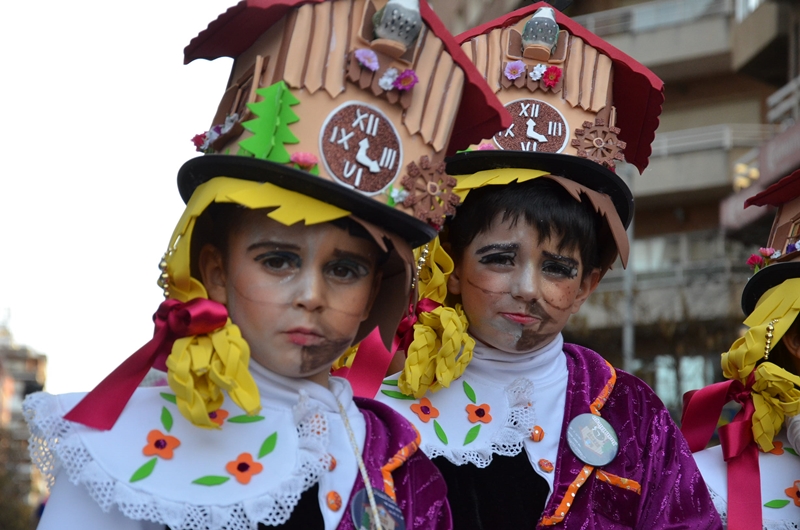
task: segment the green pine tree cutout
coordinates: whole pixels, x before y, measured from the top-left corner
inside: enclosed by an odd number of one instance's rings
[[[264,99],[255,103],[248,103],[248,107],[257,118],[242,123],[243,127],[254,135],[238,143],[248,155],[278,163],[290,163],[290,155],[283,145],[300,143],[298,139],[289,129],[289,125],[298,121],[299,118],[290,107],[298,104],[299,100],[292,94],[283,80],[268,87],[260,88],[255,92]]]

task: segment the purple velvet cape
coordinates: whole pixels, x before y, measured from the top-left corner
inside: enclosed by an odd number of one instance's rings
[[[447,499],[446,483],[436,467],[419,449],[402,465],[392,473],[398,505],[404,514],[407,530],[450,530],[452,526],[450,509]],[[417,433],[411,424],[389,407],[374,400],[363,398],[353,398],[366,421],[366,435],[362,454],[372,487],[382,489],[383,481],[381,469],[387,463],[404,447],[413,442],[417,437]],[[349,502],[338,528],[340,530],[356,530],[352,520]],[[360,472],[350,495],[350,500],[359,491],[365,488]]]
[[[632,479],[641,485],[641,495],[597,479],[594,472],[579,490],[563,522],[549,528],[539,524],[538,528],[612,529],[631,528],[648,529],[717,529],[723,526],[710,499],[708,491],[685,440],[661,401],[643,381],[621,370],[616,370],[616,384],[599,414],[614,427],[619,439],[619,452],[614,460],[600,469],[624,478]],[[566,355],[569,378],[559,452],[555,470],[554,490],[545,507],[544,517],[554,515],[567,490],[585,465],[569,449],[566,434],[570,420],[580,414],[590,412],[589,406],[602,392],[611,377],[611,371],[605,360],[595,352],[577,345],[565,344],[563,348]]]

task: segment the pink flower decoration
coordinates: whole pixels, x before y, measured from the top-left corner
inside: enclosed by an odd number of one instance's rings
[[[393,87],[401,91],[405,91],[409,90],[418,83],[418,79],[413,69],[407,69],[397,76],[393,82]]]
[[[761,268],[764,264],[764,258],[757,254],[752,254],[747,261],[747,265],[753,268]]]
[[[524,73],[525,69],[525,64],[522,60],[518,60],[507,63],[504,71],[504,75],[510,80],[515,80],[520,77]]]
[[[364,48],[355,50],[355,57],[359,63],[362,67],[374,72],[379,68],[379,61],[376,53],[369,49],[362,49]]]
[[[206,140],[206,133],[201,133],[203,134],[198,134],[193,137],[192,141],[198,152],[202,152],[202,149],[201,149],[204,144]]]
[[[775,249],[770,247],[771,248],[763,248],[763,247],[759,249],[759,253],[765,258],[769,258],[770,257],[775,253]]]
[[[307,152],[296,152],[291,154],[290,161],[298,166],[303,169],[308,170],[314,167],[318,162],[317,157],[311,153]]]
[[[545,71],[542,80],[547,88],[552,88],[556,86],[561,78],[562,72],[561,68],[554,66],[549,66]]]
[[[493,144],[489,143],[483,143],[478,146],[477,150],[483,151],[484,150],[495,150],[495,146]]]

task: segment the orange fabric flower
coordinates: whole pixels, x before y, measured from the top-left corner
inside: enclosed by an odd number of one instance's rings
[[[774,446],[772,450],[768,451],[769,453],[777,455],[781,455],[784,454],[783,443],[780,441],[775,441],[773,442]]]
[[[793,500],[796,506],[800,507],[800,480],[793,482],[793,487],[789,488],[785,490],[786,495]]]
[[[163,434],[160,430],[151,430],[147,437],[148,444],[143,449],[144,456],[157,456],[167,460],[172,459],[174,450],[182,443],[175,437]]]
[[[492,418],[490,414],[490,406],[487,404],[482,404],[478,406],[470,404],[466,405],[466,410],[468,413],[468,418],[471,423],[475,423],[480,422],[487,424],[491,422]]]
[[[219,409],[211,412],[208,415],[211,421],[219,426],[222,426],[225,420],[229,416],[229,412],[223,409]]]
[[[433,406],[428,398],[422,397],[419,404],[412,404],[410,407],[412,411],[416,414],[422,422],[427,423],[430,419],[439,417],[439,411]]]
[[[253,475],[260,473],[263,469],[263,465],[257,462],[254,462],[252,456],[248,453],[241,453],[235,461],[228,462],[226,466],[226,470],[235,477],[238,482],[242,484],[248,484],[250,481]]]

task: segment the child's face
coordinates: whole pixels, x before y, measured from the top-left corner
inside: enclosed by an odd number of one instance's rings
[[[570,315],[576,313],[599,281],[599,270],[594,270],[585,276],[578,250],[558,250],[558,242],[547,238],[539,245],[537,231],[522,218],[515,223],[510,219],[503,223],[499,214],[488,230],[477,235],[459,256],[453,273],[448,280],[448,292],[461,296],[463,307],[469,321],[469,333],[485,344],[509,353],[533,351],[547,345],[562,331]]]
[[[268,369],[283,376],[311,379],[325,385],[331,364],[350,346],[362,321],[366,319],[377,291],[379,279],[376,275],[377,247],[368,240],[352,236],[346,231],[328,223],[306,226],[302,223],[286,226],[268,218],[263,210],[247,211],[229,236],[227,257],[223,258],[215,248],[208,246],[201,252],[201,268],[210,299],[226,304],[231,319],[240,329],[251,350],[252,359]]]

